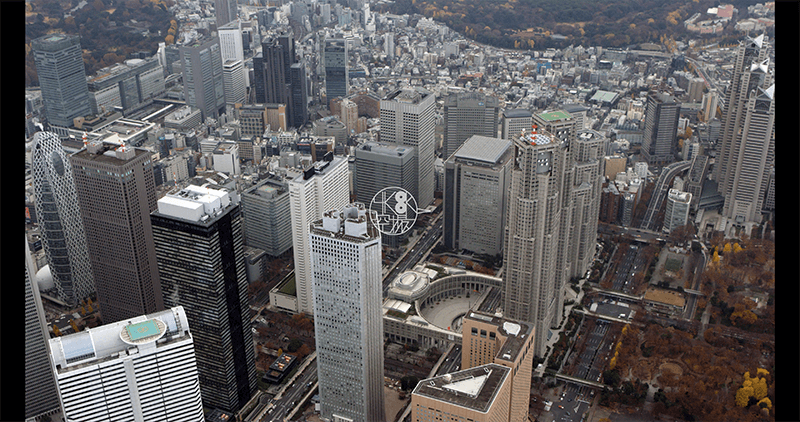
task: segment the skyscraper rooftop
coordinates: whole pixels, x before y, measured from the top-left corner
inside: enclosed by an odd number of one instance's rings
[[[481,412],[487,412],[497,397],[498,393],[511,372],[510,368],[492,363],[420,381],[412,393],[431,398],[450,404]]]
[[[478,161],[495,164],[505,153],[507,149],[511,146],[512,141],[498,138],[487,137],[479,135],[474,135],[467,139],[464,143],[453,155],[457,158]]]

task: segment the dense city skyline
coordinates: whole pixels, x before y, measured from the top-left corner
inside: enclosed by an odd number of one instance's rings
[[[775,389],[775,111],[774,2],[751,6],[717,5],[700,14],[672,17],[686,28],[656,43],[624,46],[577,45],[525,50],[485,46],[468,23],[464,35],[429,17],[386,13],[366,0],[333,4],[296,0],[281,6],[160,0],[107,11],[116,28],[161,35],[158,48],[102,57],[106,66],[89,75],[91,55],[69,26],[29,41],[40,86],[26,88],[26,352],[26,371],[42,383],[25,387],[43,402],[25,401],[25,417],[37,421],[168,417],[181,414],[208,421],[427,421],[436,419],[614,421],[626,412],[640,419],[710,420],[780,420],[775,409],[789,408]],[[169,30],[143,26],[133,16],[144,8],[156,8],[171,15]],[[85,6],[100,11],[114,6],[101,1],[73,8],[64,19],[76,20]],[[371,198],[381,189],[393,199],[377,212]],[[91,388],[99,389],[89,405],[80,400]]]

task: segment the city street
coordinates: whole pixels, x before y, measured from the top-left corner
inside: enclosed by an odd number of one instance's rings
[[[669,188],[669,183],[677,174],[686,170],[690,167],[691,161],[681,161],[679,162],[670,164],[662,169],[651,198],[645,216],[642,221],[641,228],[653,230],[658,229],[654,226],[655,217],[660,209],[667,195]]]
[[[300,401],[317,382],[316,358],[314,359],[296,379],[291,385],[284,390],[279,399],[272,399],[272,408],[268,411],[267,416],[261,421],[281,421],[296,407],[301,406]]]

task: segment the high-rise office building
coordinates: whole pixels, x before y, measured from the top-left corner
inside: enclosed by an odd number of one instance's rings
[[[749,37],[739,45],[730,85],[728,89],[722,119],[722,136],[714,175],[719,184],[718,191],[725,199],[722,213],[732,224],[741,225],[746,222],[760,222],[763,203],[768,185],[770,171],[774,163],[775,137],[774,70],[770,67],[769,46],[766,36],[762,35],[754,39]]]
[[[197,366],[204,405],[236,413],[250,400],[257,387],[257,377],[255,369],[255,354],[250,323],[241,215],[237,197],[226,190],[191,185],[173,194],[168,194],[158,201],[158,209],[151,216],[164,298],[166,306],[183,306],[190,322],[195,342]]]
[[[295,42],[292,30],[281,32],[276,36],[265,39],[262,43],[262,51],[254,57],[253,62],[254,74],[255,102],[280,103],[287,105],[287,125],[294,127],[300,127],[308,121],[308,104],[307,81],[304,64],[297,61],[295,54]]]
[[[510,140],[514,137],[519,136],[523,131],[530,132],[532,127],[532,113],[526,109],[515,109],[511,110],[503,110],[501,137],[503,139]]]
[[[577,130],[577,120],[569,113],[563,110],[556,110],[534,115],[534,123],[540,128],[553,135],[567,147],[566,159],[563,170],[563,189],[561,193],[562,206],[561,213],[561,229],[559,233],[559,251],[556,260],[556,268],[557,288],[561,290],[569,279],[583,275],[588,268],[594,249],[605,162],[604,157],[607,146],[606,138],[594,130]],[[556,294],[558,310],[563,304],[563,294]]]
[[[90,100],[79,36],[54,33],[36,39],[31,42],[35,64],[48,122],[54,125],[65,127],[73,126],[73,119],[77,117],[83,117],[91,114]]]
[[[58,136],[52,132],[35,132],[32,153],[32,167],[36,214],[41,232],[42,241],[59,299],[73,306],[95,291],[85,233],[71,168]]]
[[[578,104],[564,104],[562,109],[571,115],[575,121],[575,126],[577,131],[580,131],[586,129],[587,119],[587,113],[590,109],[584,105]],[[591,130],[591,127],[587,128]]]
[[[406,88],[395,91],[380,102],[380,113],[381,127],[380,140],[384,142],[407,146],[414,148],[417,179],[414,189],[410,191],[420,208],[428,207],[433,201],[433,193],[435,186],[434,169],[435,147],[434,133],[435,123],[435,96],[431,93],[419,88]]]
[[[294,31],[290,28],[289,29],[283,30],[278,33],[276,38],[279,45],[280,45],[283,56],[283,68],[284,82],[288,84],[291,80],[290,73],[290,69],[292,64],[296,63]]]
[[[436,422],[440,421],[455,422],[461,421],[494,422],[507,421],[511,404],[512,386],[511,377],[513,369],[497,364],[491,363],[423,380],[419,382],[412,392],[411,413],[413,422]]]
[[[166,89],[164,74],[164,69],[157,58],[152,58],[147,60],[135,59],[128,60],[124,63],[118,63],[102,69],[94,76],[88,80],[92,113],[101,114],[112,111],[116,105],[122,108],[126,114],[142,108],[152,103],[154,98],[163,93]]]
[[[499,114],[499,99],[494,96],[488,96],[479,92],[454,93],[444,99],[444,120],[443,159],[447,160],[471,135],[479,135],[496,139],[497,135]]]
[[[253,58],[256,95],[255,100],[256,103],[287,103],[286,84],[286,79],[284,61],[285,57],[284,48],[277,37],[268,38],[262,42],[262,51]]]
[[[532,325],[506,319],[492,315],[478,312],[470,312],[463,318],[462,335],[462,358],[461,365],[464,369],[493,363],[511,368],[510,383],[511,396],[508,415],[501,420],[510,422],[527,420],[529,409],[531,377],[533,364],[532,339],[534,332]]]
[[[600,211],[601,196],[604,177],[604,157],[607,146],[607,139],[601,134],[593,130],[580,130],[570,144],[569,151],[568,169],[569,179],[565,178],[565,189],[569,191],[570,206],[567,210],[572,213],[565,215],[564,229],[568,235],[565,245],[568,269],[564,275],[563,284],[570,279],[583,276],[589,268],[594,255],[597,238],[597,228]],[[566,184],[569,180],[570,185]]]
[[[366,204],[370,204],[375,195],[384,188],[393,187],[400,187],[411,193],[416,181],[416,172],[414,172],[414,153],[412,148],[390,144],[383,144],[369,141],[358,146],[356,150],[352,176],[353,180],[353,192],[357,201]],[[382,237],[383,244],[396,249],[407,238],[407,234],[393,236],[388,234]]]
[[[87,147],[70,156],[70,160],[87,243],[100,312],[104,323],[110,323],[164,309],[149,214],[156,209],[156,194],[151,151],[98,140],[87,143]]]
[[[264,251],[269,255],[276,257],[284,253],[292,247],[292,230],[290,205],[288,185],[286,181],[270,177],[260,181],[255,185],[245,190],[242,194],[242,209],[244,221],[245,242],[247,246],[258,248]]]
[[[329,104],[332,99],[340,97],[344,98],[348,95],[349,87],[348,62],[348,48],[345,39],[326,39],[324,42],[323,56],[325,73],[325,79],[326,97]]]
[[[223,65],[223,85],[226,105],[232,109],[237,104],[244,104],[246,97],[245,74],[245,68],[243,62],[239,60],[228,60]]]
[[[384,45],[384,52],[389,60],[393,60],[395,55],[394,33],[390,32],[386,32],[383,37]]]
[[[218,29],[238,18],[238,13],[237,0],[214,0],[214,5],[216,17],[216,25]]]
[[[716,88],[712,88],[708,93],[703,94],[702,101],[703,121],[708,122],[715,118],[719,100],[719,96],[718,92]]]
[[[193,43],[180,46],[180,55],[182,62],[184,93],[187,105],[201,109],[203,120],[210,117],[215,119],[224,113],[225,103],[223,72],[223,65],[218,37],[208,39],[195,41]]]
[[[390,144],[384,144],[368,141],[358,146],[355,151],[355,164],[353,173],[354,183],[354,192],[356,201],[366,204],[370,204],[374,196],[383,189],[389,187],[400,187],[410,192],[416,180],[416,174],[413,170],[414,153],[412,148]]]
[[[355,133],[357,128],[358,114],[358,105],[352,101],[345,98],[341,103],[341,120],[347,129],[348,135]]]
[[[189,322],[183,308],[177,307],[154,313],[130,318],[114,323],[87,329],[81,332],[49,340],[51,365],[57,381],[59,396],[66,420],[114,422],[123,421],[179,421],[204,422],[204,417],[193,340]]]
[[[642,145],[642,156],[650,166],[661,166],[671,163],[674,159],[673,151],[676,147],[676,141],[678,122],[680,115],[680,105],[675,98],[668,94],[657,92],[652,92],[648,95],[645,116],[645,123]]]
[[[295,277],[298,311],[308,314],[313,314],[313,296],[312,283],[313,269],[310,257],[311,249],[309,238],[309,227],[310,223],[322,217],[323,212],[332,209],[340,209],[349,203],[349,173],[347,160],[342,157],[334,157],[333,153],[329,153],[321,160],[316,162],[309,168],[289,182],[292,229],[293,250],[295,267]]]
[[[308,91],[306,71],[303,61],[291,64],[290,69],[290,94],[289,98],[290,108],[290,126],[299,128],[305,125],[308,121]]]
[[[562,286],[557,274],[557,258],[559,254],[564,173],[567,157],[567,143],[549,132],[539,132],[513,138],[516,161],[512,169],[504,253],[504,266],[503,271],[505,316],[516,320],[533,323],[534,329],[533,349],[536,356],[544,356],[547,333],[550,326],[558,323],[561,312],[558,302]]]
[[[314,315],[321,418],[329,420],[361,422],[384,421],[383,333],[382,312],[381,234],[373,223],[378,216],[369,217],[363,204],[357,203],[340,209],[331,209],[310,225],[311,259],[313,265]]]
[[[31,255],[27,239],[25,245],[25,342],[25,418],[31,418],[52,413],[58,410],[60,405],[53,372],[48,359],[49,353],[48,343],[49,335],[42,303],[35,277],[36,272]]]
[[[679,227],[687,224],[690,208],[692,198],[692,194],[675,189],[670,189],[667,196],[667,200],[664,218],[663,231],[667,233]]]
[[[242,37],[242,25],[240,19],[233,19],[233,20],[217,29],[219,40],[221,58],[223,63],[229,60],[238,60],[245,61]]]
[[[558,249],[555,268],[556,309],[562,309],[563,299],[562,289],[570,271],[570,255],[567,249],[571,247],[570,242],[572,219],[574,209],[572,191],[574,175],[572,158],[570,146],[576,138],[577,131],[575,119],[568,113],[563,110],[553,110],[533,116],[534,126],[554,136],[556,141],[562,143],[567,150],[561,170],[562,187],[559,193],[561,202],[560,219],[559,223],[561,227],[558,233]],[[556,311],[556,320],[553,324],[559,324],[561,317],[561,311]]]
[[[444,214],[444,243],[447,248],[455,250],[463,249],[481,254],[496,255],[502,253],[504,237],[505,215],[508,198],[508,191],[513,163],[513,150],[511,141],[497,138],[473,135],[445,161]]]

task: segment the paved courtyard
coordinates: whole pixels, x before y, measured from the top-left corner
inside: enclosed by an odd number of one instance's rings
[[[422,310],[423,317],[429,322],[441,328],[446,329],[449,327],[453,332],[460,332],[460,317],[466,314],[475,304],[480,298],[481,294],[471,294],[469,298],[464,295],[454,297],[440,301],[438,304],[434,303]]]

